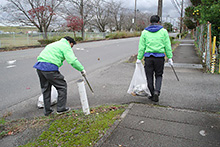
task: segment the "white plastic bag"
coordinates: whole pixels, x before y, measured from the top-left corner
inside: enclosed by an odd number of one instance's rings
[[[57,103],[58,93],[55,87],[53,86],[52,85],[51,94],[51,105],[55,105]],[[37,106],[39,109],[44,108],[43,95],[42,93],[38,99],[38,103]]]
[[[149,91],[147,86],[146,75],[145,73],[143,64],[141,63],[137,64],[136,62],[136,65],[134,73],[128,90],[127,93],[132,94],[134,96],[149,96]]]

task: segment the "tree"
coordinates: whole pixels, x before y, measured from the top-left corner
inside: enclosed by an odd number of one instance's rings
[[[66,18],[67,24],[68,25],[66,25],[69,29],[70,30],[74,32],[74,37],[76,38],[76,32],[75,34],[76,31],[80,31],[82,29],[83,23],[82,19],[76,16],[69,16]]]
[[[94,19],[92,25],[93,25],[97,28],[98,28],[100,32],[104,32],[106,31],[106,27],[109,21],[110,15],[110,10],[107,4],[102,0],[95,0],[94,9]]]
[[[112,0],[111,1],[109,5],[110,10],[111,10],[110,12],[111,16],[111,20],[114,25],[116,31],[120,31],[122,30],[122,26],[124,21],[125,16],[124,13],[124,8],[122,7],[122,3],[120,2],[115,2]]]
[[[190,0],[193,6],[197,6],[201,4],[201,0]]]
[[[123,28],[127,31],[131,31],[131,30],[133,26],[132,20],[134,17],[134,16],[133,12],[131,12],[127,10],[126,10],[124,14],[125,16],[125,20],[126,20],[123,24]]]
[[[201,12],[201,23],[207,23],[209,21],[212,25],[212,35],[217,37],[217,41],[220,41],[220,29],[219,27],[220,21],[219,17],[220,19],[220,0],[201,0],[202,2],[201,6],[200,4]]]
[[[91,14],[93,7],[92,1],[88,0],[66,0],[70,3],[65,3],[64,5],[65,9],[65,13],[68,15],[72,15],[76,16],[74,15],[80,16],[83,22],[82,28],[81,29],[82,37],[84,40],[84,31],[85,31],[84,29],[85,27],[88,23],[93,17],[92,12]]]
[[[169,32],[173,31],[172,30],[172,24],[168,22],[165,22],[163,25],[165,29]]]
[[[44,39],[47,39],[47,32],[50,25],[52,21],[54,16],[55,16],[55,12],[56,10],[63,0],[8,0],[9,4],[8,8],[8,13],[16,20],[26,25],[33,25],[37,27],[40,33],[41,31],[43,34]]]
[[[145,28],[150,24],[149,19],[150,21],[150,15],[146,13],[144,13],[138,10],[137,12],[139,13],[137,13],[136,22],[137,22],[136,25],[137,28],[136,29],[137,31],[141,31]]]
[[[184,20],[184,23],[188,29],[192,29],[196,28],[196,23],[192,21],[192,20],[188,18],[184,18],[183,22]]]

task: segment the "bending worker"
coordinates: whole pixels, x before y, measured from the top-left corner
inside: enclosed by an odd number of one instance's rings
[[[139,47],[137,59],[136,63],[141,63],[142,58],[145,57],[145,66],[144,64],[145,69],[148,86],[151,96],[148,98],[155,102],[158,102],[161,88],[163,72],[164,69],[165,53],[168,58],[168,63],[173,66],[172,55],[173,57],[169,36],[167,30],[162,27],[159,23],[161,18],[157,15],[153,15],[150,19],[150,26],[149,26],[143,30],[139,41]],[[155,87],[154,84],[154,74],[155,76]]]
[[[66,36],[60,40],[50,44],[45,47],[45,48],[40,54],[37,58],[38,62],[33,67],[37,69],[37,73],[39,77],[41,89],[42,91],[44,103],[44,112],[45,116],[46,116],[50,115],[53,111],[51,108],[51,86],[53,85],[56,89],[58,91],[57,110],[57,114],[65,113],[66,112],[70,111],[70,108],[66,108],[67,94],[67,84],[65,80],[64,81],[64,77],[59,71],[59,67],[63,66],[63,61],[66,60],[74,68],[81,72],[84,76],[86,72],[85,72],[84,68],[74,55],[72,48],[76,43],[72,37]]]

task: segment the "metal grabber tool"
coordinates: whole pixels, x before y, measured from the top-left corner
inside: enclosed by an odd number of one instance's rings
[[[93,94],[94,94],[94,92],[90,84],[85,75],[82,75],[84,78],[90,89]]]
[[[178,82],[179,80],[179,79],[174,69],[173,65],[171,65],[171,67],[177,79]]]

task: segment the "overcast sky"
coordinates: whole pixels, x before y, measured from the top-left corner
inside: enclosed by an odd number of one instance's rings
[[[158,4],[158,0],[137,0],[137,9],[138,9],[143,12],[150,12],[154,14],[157,14]],[[181,16],[180,15],[177,10],[172,3],[172,0],[163,0],[163,5],[162,14],[163,18],[166,18],[169,14],[169,17],[173,18],[177,18]],[[134,9],[135,7],[135,0],[121,0],[123,2],[124,6],[125,7],[129,7],[127,8]],[[184,7],[186,7],[188,6],[190,2],[189,1],[191,0],[184,0]],[[183,0],[176,0],[180,2]]]
[[[177,18],[181,17],[177,10],[172,3],[172,0],[163,0],[163,7],[162,11],[163,21],[168,21],[170,22],[178,20]],[[158,4],[158,0],[137,0],[137,9],[141,11],[142,12],[146,12],[154,14],[157,14]],[[123,7],[128,8],[132,10],[134,10],[135,6],[135,0],[113,0],[116,1],[121,1],[123,3]],[[184,0],[184,7],[186,7],[188,6],[190,2],[189,1],[191,0]],[[6,3],[6,0],[0,0],[2,5]],[[175,0],[180,2],[183,0]],[[110,0],[105,0],[108,1],[112,1]]]

